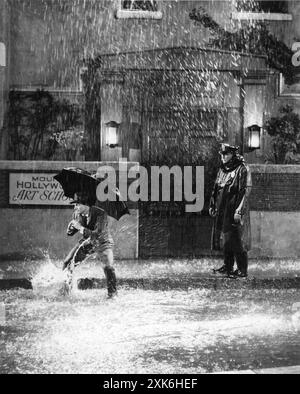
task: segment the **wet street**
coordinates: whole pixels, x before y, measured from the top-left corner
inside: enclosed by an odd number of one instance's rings
[[[271,369],[290,367],[300,370],[300,1],[214,0],[197,1],[177,0],[0,0],[0,374],[199,374],[250,370],[255,374]],[[221,276],[223,262],[227,271],[235,264],[231,277]],[[67,295],[67,270],[75,290]]]
[[[229,281],[226,288],[214,289],[193,287],[182,289],[145,289],[122,286],[116,299],[107,301],[105,289],[78,290],[69,298],[58,295],[59,283],[54,281],[54,274],[51,282],[43,283],[46,271],[50,272],[49,267],[36,279],[33,290],[13,290],[0,292],[0,302],[6,305],[6,326],[0,327],[1,360],[0,369],[1,373],[166,373],[198,373],[291,366],[300,364],[300,318],[293,308],[294,303],[300,302],[300,290],[296,288],[288,289],[263,288],[259,289],[238,288],[235,281]],[[159,270],[160,264],[150,264],[144,269],[148,276]],[[184,269],[177,264],[177,274]],[[122,277],[122,266],[118,269]]]

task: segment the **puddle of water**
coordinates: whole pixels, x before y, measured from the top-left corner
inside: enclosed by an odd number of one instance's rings
[[[225,290],[219,291],[195,289],[187,291],[172,290],[168,291],[119,290],[119,298],[111,302],[106,300],[106,290],[77,291],[70,298],[64,298],[56,294],[54,287],[52,293],[46,292],[16,290],[0,293],[0,302],[5,303],[7,312],[7,326],[0,329],[0,340],[5,346],[0,367],[2,373],[56,373],[194,373],[294,365],[300,363],[300,349],[299,332],[293,325],[293,304],[300,301],[300,290]]]

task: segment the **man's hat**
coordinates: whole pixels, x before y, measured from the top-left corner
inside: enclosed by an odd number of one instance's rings
[[[238,146],[229,145],[229,144],[222,143],[221,146],[220,154],[225,154],[229,153],[236,154],[238,152],[239,148]]]

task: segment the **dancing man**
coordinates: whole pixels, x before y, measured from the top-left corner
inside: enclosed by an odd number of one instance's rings
[[[75,206],[72,221],[68,224],[67,235],[72,236],[79,231],[83,236],[70,252],[64,261],[63,269],[67,274],[67,279],[66,283],[68,292],[72,289],[73,281],[73,275],[74,269],[90,255],[97,253],[98,257],[104,265],[104,271],[107,282],[108,298],[112,298],[117,294],[117,290],[116,286],[117,282],[114,268],[113,267],[113,240],[110,234],[108,224],[108,218],[106,212],[99,208],[89,203],[88,196],[84,193],[76,193],[74,197]]]

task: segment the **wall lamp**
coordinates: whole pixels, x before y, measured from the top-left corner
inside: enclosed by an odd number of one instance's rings
[[[118,146],[118,130],[120,126],[120,124],[114,121],[109,121],[109,122],[105,124],[106,128],[106,145],[110,147],[110,148],[114,148]]]
[[[261,145],[261,132],[262,128],[256,124],[249,127],[248,128],[248,133],[249,137],[248,142],[248,147],[250,151],[254,151],[255,150],[260,149]]]

